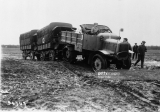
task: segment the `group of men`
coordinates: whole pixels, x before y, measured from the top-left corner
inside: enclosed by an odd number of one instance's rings
[[[133,47],[133,52],[134,52],[132,56],[132,60],[137,59],[137,60],[134,65],[135,67],[140,60],[141,62],[141,68],[143,68],[144,62],[145,52],[147,52],[147,49],[145,45],[146,42],[144,41],[142,41],[141,45],[138,46],[136,42],[135,45]],[[123,42],[128,42],[128,40],[129,39],[125,38],[124,37]],[[131,47],[132,46],[129,46],[129,50],[132,50]]]
[[[147,52],[147,49],[145,45],[146,42],[144,41],[142,41],[141,45],[138,46],[136,42],[135,45],[133,47],[133,53],[134,51],[132,58],[133,60],[136,59],[138,60],[135,62],[134,66],[136,66],[139,61],[141,61],[141,68],[143,68],[144,62],[145,52]],[[137,58],[138,58],[139,59],[137,59]]]
[[[141,62],[141,68],[143,68],[144,62],[145,52],[147,52],[147,49],[145,45],[146,42],[144,41],[142,41],[141,45],[138,46],[136,42],[135,45],[133,47],[133,52],[134,52],[132,56],[132,60],[137,59],[137,60],[134,65],[135,67],[140,60]],[[128,42],[128,40],[129,39],[125,38],[124,37],[123,42]],[[131,46],[129,43],[130,47],[129,45],[129,50],[132,50]]]

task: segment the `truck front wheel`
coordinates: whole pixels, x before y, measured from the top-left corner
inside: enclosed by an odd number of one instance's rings
[[[105,69],[107,65],[107,63],[104,58],[104,57],[98,54],[94,55],[96,56],[93,56],[91,63],[91,68],[92,66],[93,71],[96,71],[94,72],[101,70],[101,69]]]

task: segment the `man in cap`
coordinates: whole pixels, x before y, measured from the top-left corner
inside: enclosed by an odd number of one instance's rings
[[[147,53],[147,49],[145,45],[146,42],[144,41],[143,40],[140,46],[139,44],[138,51],[138,59],[134,65],[135,67],[140,60],[141,62],[141,68],[143,68],[144,61],[145,53],[146,51]]]
[[[130,43],[129,43],[127,38],[124,38],[123,41],[123,43],[128,43],[128,50],[132,50]]]
[[[98,31],[98,23],[94,23],[94,25],[91,30],[92,35],[93,34],[96,34]]]
[[[138,53],[138,46],[136,42],[135,45],[133,47],[133,53],[134,51],[132,58],[132,59],[137,59]],[[134,58],[134,57],[135,57],[136,58]]]

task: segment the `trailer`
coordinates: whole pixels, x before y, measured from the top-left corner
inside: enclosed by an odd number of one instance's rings
[[[36,45],[37,40],[36,35],[35,35],[38,30],[31,30],[31,31],[21,34],[19,38],[20,42],[20,50],[22,50],[22,55],[23,59],[26,59],[28,57],[33,58],[33,56],[32,52],[34,49],[34,48]]]

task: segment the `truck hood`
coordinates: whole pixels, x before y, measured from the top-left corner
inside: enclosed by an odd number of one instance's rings
[[[116,35],[112,33],[99,33],[97,36],[101,38],[108,39],[113,39],[120,40],[121,38],[121,37]]]

